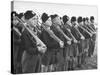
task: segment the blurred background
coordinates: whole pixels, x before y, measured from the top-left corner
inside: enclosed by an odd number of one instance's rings
[[[78,17],[79,16],[87,17],[94,16],[95,18],[96,24],[98,20],[97,15],[97,6],[91,5],[80,5],[74,4],[76,5],[72,4],[66,4],[68,3],[64,4],[60,4],[50,3],[45,3],[37,2],[39,3],[35,2],[31,2],[19,1],[14,1],[14,11],[17,11],[18,13],[27,11],[28,10],[32,10],[38,14],[40,17],[42,13],[45,12],[49,14],[49,15],[57,13],[55,14],[58,14],[60,16],[66,15],[65,14],[69,16],[69,17],[74,16]]]

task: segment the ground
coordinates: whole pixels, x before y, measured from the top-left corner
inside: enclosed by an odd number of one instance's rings
[[[82,70],[93,69],[97,69],[97,46],[94,51],[94,53],[92,57],[87,57],[86,59],[86,63],[84,64],[79,68],[74,68],[77,70]]]

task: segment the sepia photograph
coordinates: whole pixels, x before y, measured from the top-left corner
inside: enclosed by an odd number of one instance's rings
[[[98,57],[97,41],[98,25],[98,7],[94,5],[90,5],[72,4],[54,3],[36,2],[26,1],[28,2],[22,1],[12,1],[11,4],[11,73],[13,74],[17,74],[36,73],[55,72],[71,71],[88,70],[97,69],[98,67],[97,59]]]

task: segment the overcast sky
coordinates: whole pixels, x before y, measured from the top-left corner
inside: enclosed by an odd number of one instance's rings
[[[98,18],[97,11],[97,7],[95,6],[79,5],[65,4],[56,4],[52,3],[54,4],[50,3],[42,3],[38,2],[40,3],[34,2],[27,2],[19,1],[15,1],[14,4],[14,11],[17,11],[18,13],[27,11],[28,10],[32,10],[40,15],[44,12],[48,13],[49,15],[57,13],[55,14],[57,14],[61,16],[65,15],[65,14],[71,17],[72,16],[80,16],[87,17],[85,16],[90,17],[91,15],[95,17],[95,19],[96,23],[98,19],[97,16]]]

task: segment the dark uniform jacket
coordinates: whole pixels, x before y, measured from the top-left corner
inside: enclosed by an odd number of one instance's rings
[[[52,25],[51,28],[51,29],[54,33],[60,40],[64,42],[65,39],[63,35],[57,30],[56,26]]]
[[[41,63],[38,49],[37,48],[36,42],[34,37],[31,36],[29,32],[25,29],[22,34],[22,38],[21,36],[22,40],[22,41],[24,48],[25,51],[24,51],[22,59],[23,59],[22,62],[22,68],[24,73],[29,73],[40,72],[40,65]]]
[[[23,45],[25,49],[23,50],[25,50],[30,54],[37,54],[38,52],[36,42],[35,40],[26,29],[25,29],[22,34],[22,37],[21,37]]]
[[[80,36],[74,26],[71,27],[71,32],[76,39],[77,40],[79,41],[81,36]]]
[[[57,55],[56,55],[59,50],[60,47],[58,42],[53,39],[49,34],[48,32],[43,29],[41,35],[41,39],[44,43],[45,45],[46,43],[47,49],[47,50],[43,56],[42,59],[42,64],[45,65],[49,65],[57,63],[58,61]]]
[[[17,31],[12,28],[11,33],[11,69],[12,67],[11,72],[13,73],[17,73],[17,67],[16,63],[18,62],[18,54],[19,48],[21,43],[20,36]]]
[[[62,29],[65,34],[70,38],[72,38],[71,34],[70,33],[67,29],[70,29],[71,31],[71,27],[69,25],[65,24],[65,26],[64,24]],[[67,45],[67,41],[69,40],[65,40],[65,44]]]
[[[81,33],[85,38],[86,39],[90,38],[90,35],[78,26],[78,28]],[[82,27],[86,29],[83,25]]]
[[[50,50],[51,49],[55,49],[59,48],[59,43],[54,40],[48,33],[49,32],[47,32],[43,29],[40,37],[42,41],[46,44],[48,50],[49,49]]]

